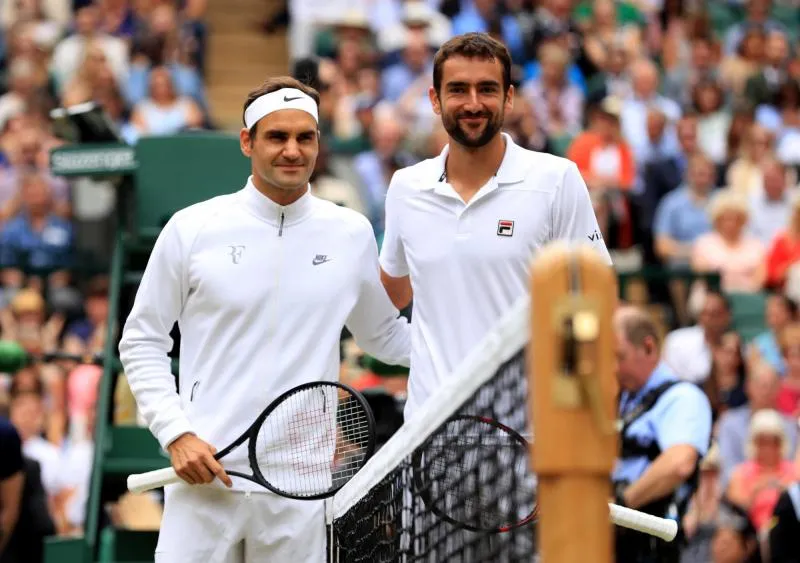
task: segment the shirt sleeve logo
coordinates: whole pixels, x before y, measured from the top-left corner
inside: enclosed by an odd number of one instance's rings
[[[504,236],[509,237],[513,236],[514,225],[514,221],[508,220],[498,220],[497,235],[500,236]]]

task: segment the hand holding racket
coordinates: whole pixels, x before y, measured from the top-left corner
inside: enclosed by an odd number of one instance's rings
[[[307,383],[296,387],[279,396],[260,414],[246,431],[223,450],[213,455],[213,460],[218,461],[246,442],[251,474],[217,468],[200,455],[204,470],[214,474],[224,482],[227,475],[246,479],[284,497],[309,500],[327,498],[333,495],[359,471],[373,453],[375,444],[375,422],[368,403],[360,393],[343,384],[322,381]],[[179,482],[183,479],[173,467],[128,476],[128,490],[137,493]],[[214,478],[204,473],[196,474],[197,464],[188,464],[187,482],[208,482]]]
[[[215,478],[219,478],[227,487],[231,487],[232,483],[219,461],[214,457],[217,452],[215,448],[193,434],[184,434],[169,445],[167,449],[169,453],[172,466],[178,476],[184,481],[190,484],[203,484],[212,482]]]

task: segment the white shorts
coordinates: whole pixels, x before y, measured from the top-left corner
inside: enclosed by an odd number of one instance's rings
[[[271,493],[249,493],[229,491],[221,487],[179,484],[166,487],[164,511],[155,556],[155,563],[259,563],[263,562],[288,563],[325,563],[327,544],[323,501],[307,501],[287,499]]]

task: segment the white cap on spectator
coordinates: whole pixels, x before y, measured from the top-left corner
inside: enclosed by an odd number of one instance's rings
[[[713,197],[709,205],[708,212],[712,223],[716,222],[723,213],[732,211],[737,212],[743,215],[745,219],[749,218],[750,212],[749,204],[747,199],[729,188],[720,190]]]
[[[601,110],[605,113],[611,116],[618,118],[621,116],[623,102],[619,97],[615,96],[606,96],[602,101],[600,105]]]
[[[366,13],[362,9],[354,8],[347,11],[340,16],[333,19],[332,24],[337,27],[342,27],[360,29],[369,29],[370,27],[369,20]]]
[[[430,7],[425,2],[417,0],[405,2],[403,11],[402,22],[407,25],[430,25],[433,17],[433,13]]]
[[[762,409],[753,414],[750,421],[748,442],[746,446],[746,453],[749,458],[754,457],[754,442],[756,437],[761,436],[770,436],[779,438],[781,441],[782,456],[785,457],[788,452],[788,446],[783,419],[779,412],[773,409]]]

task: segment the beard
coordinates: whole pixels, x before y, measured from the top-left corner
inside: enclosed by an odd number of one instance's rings
[[[448,134],[454,141],[463,146],[469,148],[479,148],[484,146],[489,143],[502,128],[504,117],[502,110],[495,115],[488,112],[462,112],[454,114],[442,114],[442,120],[443,126]],[[483,130],[476,136],[467,129],[462,126],[459,120],[466,117],[483,118],[487,120]]]

